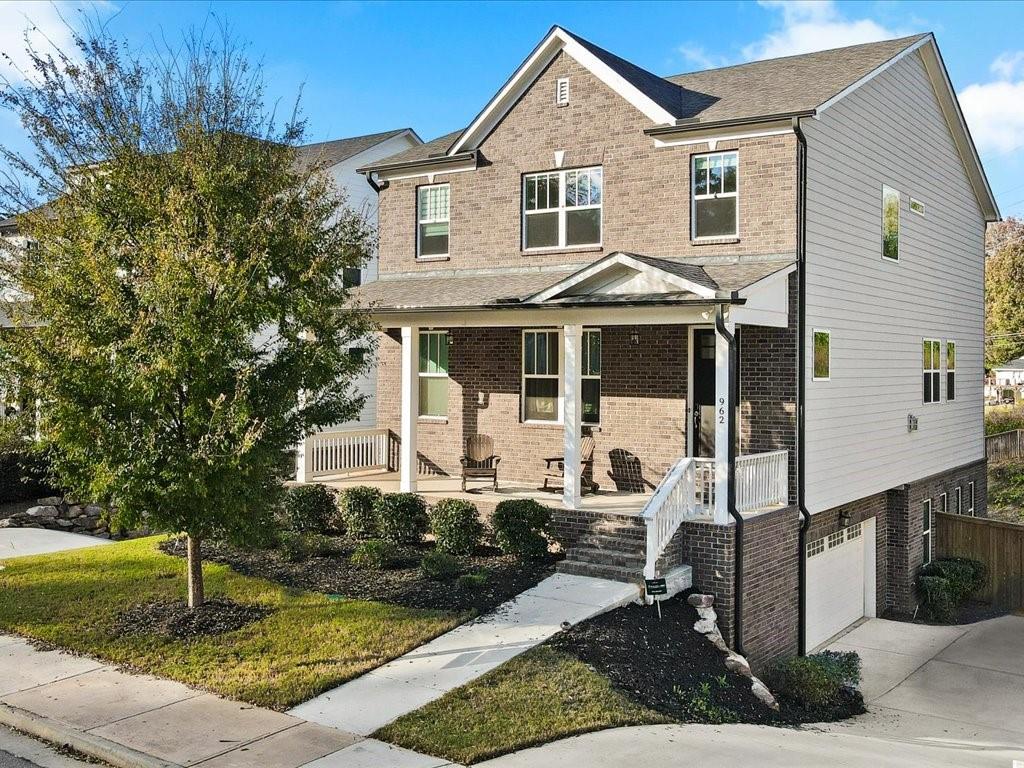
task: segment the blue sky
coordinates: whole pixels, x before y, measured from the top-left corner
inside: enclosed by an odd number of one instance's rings
[[[201,24],[212,15],[226,21],[264,64],[272,95],[290,104],[301,85],[311,141],[411,125],[425,140],[465,125],[555,22],[626,58],[661,75],[926,31],[935,32],[1004,215],[1024,216],[1024,38],[1024,3],[948,2],[733,2],[647,3],[289,2],[75,2],[51,4],[0,0],[0,50],[18,59],[22,33],[30,21],[57,42],[67,39],[57,12],[74,22],[78,9],[89,7],[108,20],[114,32],[143,50],[161,36],[173,41],[188,26]],[[21,145],[20,129],[9,115],[0,115],[0,143]],[[6,64],[0,62],[0,72],[17,77]]]

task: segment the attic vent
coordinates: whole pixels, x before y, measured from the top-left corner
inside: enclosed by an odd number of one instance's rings
[[[556,80],[555,99],[556,106],[565,106],[569,104],[569,78],[560,78]]]

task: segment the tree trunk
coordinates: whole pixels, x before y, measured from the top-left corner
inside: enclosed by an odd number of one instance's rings
[[[187,541],[188,608],[194,609],[204,604],[205,599],[202,566],[201,541],[188,534]]]

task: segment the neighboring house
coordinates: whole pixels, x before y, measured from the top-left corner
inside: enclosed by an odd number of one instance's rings
[[[1013,387],[1024,385],[1024,356],[1010,361],[1000,366],[992,368],[995,386],[1004,386]]]
[[[713,593],[726,638],[758,663],[814,647],[863,616],[915,610],[914,573],[933,554],[936,511],[986,512],[985,450],[982,423],[984,229],[999,213],[931,34],[661,78],[555,26],[467,127],[362,169],[380,192],[380,278],[359,290],[381,326],[376,424],[399,440],[399,486],[427,493],[438,476],[458,476],[465,438],[483,432],[496,441],[502,487],[528,493],[542,485],[546,457],[564,456],[567,474],[555,527],[569,554],[562,570],[628,579],[676,574],[689,565],[694,586]],[[597,446],[586,474],[602,491],[588,496],[577,472],[585,435]],[[485,512],[501,494],[476,496]]]

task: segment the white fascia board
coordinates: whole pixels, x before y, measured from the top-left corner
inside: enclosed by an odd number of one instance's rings
[[[707,323],[708,306],[685,306],[676,305],[642,306],[633,305],[620,307],[612,306],[591,307],[459,309],[436,311],[418,311],[414,308],[399,312],[369,313],[370,319],[384,329],[411,326],[439,328],[470,327],[545,327],[578,324],[590,326],[631,325],[681,325]]]
[[[705,298],[713,298],[717,295],[715,290],[691,281],[638,260],[625,253],[618,252],[609,255],[580,271],[530,297],[528,301],[533,303],[546,301],[563,294],[576,285],[597,275],[613,266],[622,265],[643,273],[655,276],[681,289]]]
[[[657,124],[674,123],[674,117],[618,74],[559,27],[555,27],[522,64],[449,150],[450,155],[476,148],[533,83],[542,71],[560,51],[564,51],[618,94]]]
[[[795,262],[740,289],[738,293],[741,298],[748,298],[759,290],[787,277],[795,271],[797,266]]]
[[[792,123],[788,121],[775,121],[768,123],[760,124],[741,129],[736,126],[726,127],[702,131],[696,130],[682,130],[677,134],[664,134],[654,137],[654,148],[660,148],[704,144],[708,144],[712,151],[716,151],[718,142],[725,142],[789,134],[793,133]]]
[[[392,174],[386,171],[374,172],[380,180],[392,181],[425,177],[431,178],[435,176],[458,173],[476,170],[477,166],[475,160],[461,165],[448,165],[441,163],[435,165],[423,166],[412,169],[397,169]]]
[[[832,106],[846,97],[912,53],[930,42],[934,44],[934,37],[930,34],[908,47],[832,97],[816,108],[815,119],[820,119],[820,115]]]

